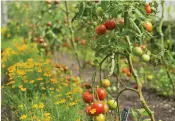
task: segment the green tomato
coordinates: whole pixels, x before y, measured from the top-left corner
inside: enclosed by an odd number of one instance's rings
[[[151,81],[153,79],[153,75],[147,75],[147,80]]]
[[[143,54],[143,50],[139,47],[135,47],[133,51],[134,51],[134,54],[142,56],[141,55]]]
[[[117,90],[116,86],[112,86],[112,92],[116,92]]]
[[[103,114],[99,114],[99,115],[95,117],[95,121],[105,121],[105,116]]]
[[[101,7],[99,7],[96,9],[96,13],[98,16],[102,16],[104,11]]]
[[[146,62],[148,62],[150,60],[150,56],[147,54],[143,54],[142,56],[142,60]]]
[[[110,110],[113,110],[117,108],[117,102],[116,101],[112,99],[113,100],[109,100],[107,103],[109,107]]]
[[[110,94],[112,91],[112,87],[107,87],[107,90]]]

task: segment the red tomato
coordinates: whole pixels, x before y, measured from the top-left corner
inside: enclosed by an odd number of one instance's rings
[[[97,99],[102,100],[104,100],[106,97],[106,91],[102,88],[97,88],[96,91],[97,95]]]
[[[91,115],[91,111],[90,113],[91,109],[91,106],[87,106],[85,110],[87,114],[87,115]]]
[[[83,97],[84,102],[89,103],[93,102],[94,100],[94,98],[92,94],[88,91],[84,92],[82,95],[82,99]]]
[[[152,10],[149,4],[147,4],[149,3],[145,4],[145,10],[147,15],[148,15],[152,13]]]
[[[109,20],[104,23],[104,24],[106,28],[106,29],[111,30],[115,29],[116,25],[115,21],[113,20]]]
[[[95,109],[94,115],[95,114],[96,115],[104,113],[104,103],[100,101],[96,102],[91,105],[91,110]]]
[[[102,35],[106,32],[106,28],[105,25],[98,25],[96,28],[96,32],[98,35]]]
[[[82,40],[81,43],[83,45],[87,44],[86,43],[86,40]]]
[[[144,23],[144,28],[149,32],[153,31],[152,30],[152,24],[151,23],[147,21],[147,22]]]

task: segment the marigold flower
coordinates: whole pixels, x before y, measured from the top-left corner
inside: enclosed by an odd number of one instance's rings
[[[38,108],[38,104],[34,104],[33,103],[32,108],[36,108],[37,109]]]
[[[38,107],[42,109],[43,107],[44,109],[44,104],[42,103],[40,103]]]
[[[27,114],[23,115],[18,119],[22,120],[25,120],[27,118]]]

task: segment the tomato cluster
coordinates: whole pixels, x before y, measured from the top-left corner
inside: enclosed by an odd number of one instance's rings
[[[138,56],[142,56],[141,57],[144,62],[149,62],[150,61],[150,57],[149,54],[143,52],[143,49],[145,49],[145,46],[142,45],[141,47],[138,46],[133,49],[134,54]]]
[[[105,89],[106,88],[110,86],[110,81],[108,79],[104,79],[103,81],[102,79],[102,87],[97,87],[94,91],[92,88],[88,89],[87,90],[83,92],[82,97],[83,100],[86,104],[87,102],[87,105],[85,109],[86,114],[92,117],[94,117],[95,121],[105,121],[105,114],[109,112],[109,110],[113,110],[117,108],[117,102],[115,100],[111,99],[112,100],[107,100],[107,93]]]
[[[106,30],[112,30],[116,28],[116,22],[113,20],[107,20],[104,24],[98,25],[96,28],[96,32],[98,35],[102,35],[106,33]]]

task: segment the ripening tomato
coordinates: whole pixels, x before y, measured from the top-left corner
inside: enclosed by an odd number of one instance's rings
[[[104,24],[106,28],[106,29],[111,30],[112,30],[116,28],[116,24],[114,20],[109,20],[104,23]]]
[[[105,121],[105,116],[102,114],[99,115],[95,117],[95,121]]]
[[[124,19],[122,18],[120,18],[119,21],[120,24],[124,24]]]
[[[149,32],[151,32],[153,27],[152,26],[151,22],[148,22],[148,21],[144,23],[144,28]]]
[[[94,97],[93,94],[92,94],[88,91],[84,92],[82,95],[82,99],[83,97],[84,102],[89,103],[90,103],[94,101]]]
[[[148,15],[152,13],[152,10],[149,4],[147,4],[149,3],[145,4],[145,10],[147,15]]]
[[[97,99],[102,100],[104,100],[105,99],[107,95],[106,96],[106,91],[102,88],[97,88],[96,91],[97,95]]]
[[[104,113],[104,103],[101,101],[97,101],[99,102],[94,102],[91,106],[91,110],[95,109],[95,110],[94,114],[97,115]]]
[[[109,109],[108,105],[105,103],[104,104],[104,113],[108,113]]]
[[[91,110],[91,106],[86,106],[86,109],[85,110],[87,115],[91,115],[91,111],[90,113]]]
[[[86,40],[82,40],[81,43],[81,45],[85,45],[86,44]]]
[[[44,41],[43,37],[42,39],[41,37],[39,40],[39,43],[43,43]]]
[[[103,79],[102,82],[102,86],[106,88],[110,86],[110,81],[107,79]]]
[[[139,56],[143,54],[143,49],[142,51],[141,47],[136,47],[133,49],[134,53],[134,54],[139,55]]]
[[[125,67],[127,68],[123,68],[121,69],[122,73],[126,73],[125,74],[129,72],[129,68]]]
[[[96,32],[98,35],[102,35],[106,32],[106,28],[105,25],[98,25],[96,28]]]
[[[48,22],[47,25],[48,26],[52,27],[50,26],[52,26],[52,22]]]
[[[147,54],[143,54],[142,56],[142,60],[146,62],[148,62],[150,60],[150,56]]]

